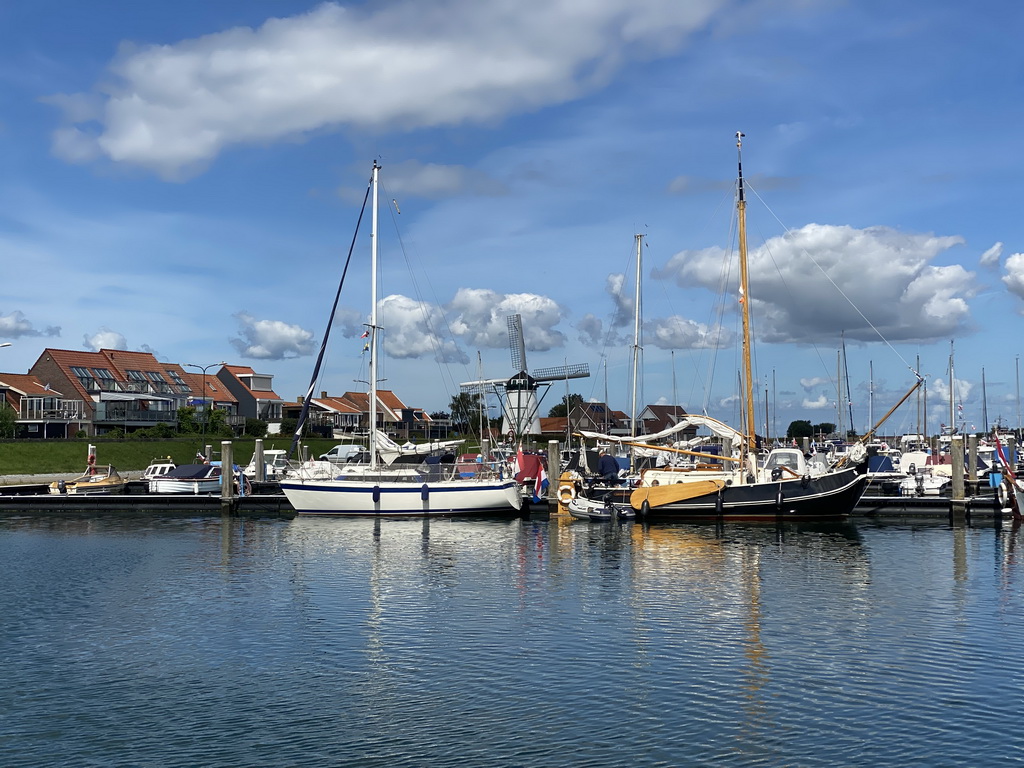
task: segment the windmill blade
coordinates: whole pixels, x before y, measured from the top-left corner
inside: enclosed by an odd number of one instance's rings
[[[577,378],[585,378],[590,376],[589,365],[588,363],[574,364],[537,369],[530,375],[537,381],[550,381]]]
[[[516,372],[526,370],[526,354],[525,343],[522,328],[522,319],[520,314],[515,314],[507,317],[507,323],[511,356],[513,368]]]

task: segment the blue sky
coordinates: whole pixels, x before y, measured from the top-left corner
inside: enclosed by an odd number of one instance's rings
[[[570,382],[570,390],[628,411],[636,233],[642,233],[643,403],[672,402],[735,422],[739,331],[735,299],[721,297],[735,278],[732,187],[736,166],[735,131],[743,130],[758,394],[770,399],[770,424],[782,432],[792,419],[837,422],[837,353],[844,336],[855,427],[861,431],[909,388],[917,358],[928,383],[929,429],[949,421],[949,348],[955,351],[955,391],[968,429],[998,420],[1016,426],[1024,260],[1017,188],[1022,163],[1018,132],[1024,63],[1012,31],[1021,29],[1024,7],[1015,2],[771,0],[545,0],[342,2],[72,2],[0,3],[0,330],[0,370],[24,373],[44,348],[144,350],[178,363],[232,362],[274,375],[277,393],[289,400],[305,392],[374,158],[382,164],[383,199],[398,203],[382,213],[383,384],[413,406],[444,410],[459,381],[511,375],[505,317],[522,313],[530,368],[588,362],[592,378]],[[368,245],[360,240],[318,392],[365,388],[366,359],[359,336],[369,308]],[[915,431],[917,407],[907,406],[886,431]],[[565,393],[559,384],[544,399],[544,412]]]

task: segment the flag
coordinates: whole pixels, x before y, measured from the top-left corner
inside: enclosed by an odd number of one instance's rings
[[[537,478],[536,476],[533,497],[533,503],[539,503],[545,497],[549,484],[545,470],[542,462],[538,460]]]
[[[362,352],[364,353],[368,351],[370,346],[369,343],[366,343],[363,348]]]
[[[367,338],[369,335],[369,331],[367,330],[359,337],[362,338]]]
[[[515,478],[520,472],[523,466],[523,453],[521,447],[520,447],[515,458],[512,468],[512,474]]]

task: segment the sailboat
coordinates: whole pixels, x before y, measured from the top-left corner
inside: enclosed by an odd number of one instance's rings
[[[739,454],[734,470],[710,474],[695,472],[670,484],[641,486],[630,492],[630,505],[646,520],[688,520],[789,521],[842,519],[851,512],[863,493],[866,485],[866,451],[862,444],[842,459],[843,465],[821,472],[811,473],[801,452],[793,448],[776,448],[761,463],[757,454],[752,367],[752,341],[747,260],[745,205],[741,155],[743,133],[737,133],[738,166],[737,203],[740,273],[739,293],[741,309],[743,346],[743,429],[735,431],[739,441]]]
[[[283,480],[279,485],[298,515],[406,515],[431,516],[520,510],[522,497],[518,483],[500,468],[488,471],[485,466],[472,477],[461,477],[455,462],[425,462],[415,449],[403,450],[379,430],[377,385],[378,339],[382,329],[377,319],[378,195],[380,166],[374,161],[369,191],[372,196],[371,242],[371,313],[368,328],[370,461],[366,464],[339,465],[327,479],[301,475]],[[326,345],[326,334],[310,387],[312,392]],[[417,463],[397,460],[402,454],[415,457]],[[301,416],[295,439],[301,434]],[[328,325],[328,334],[333,321],[333,310]]]

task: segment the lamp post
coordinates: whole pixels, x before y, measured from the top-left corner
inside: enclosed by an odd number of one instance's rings
[[[185,367],[192,367],[202,371],[202,384],[203,406],[202,434],[205,439],[205,428],[208,420],[207,403],[207,371],[211,368],[220,365],[226,365],[225,360],[205,366],[201,366],[196,364],[185,364]]]

